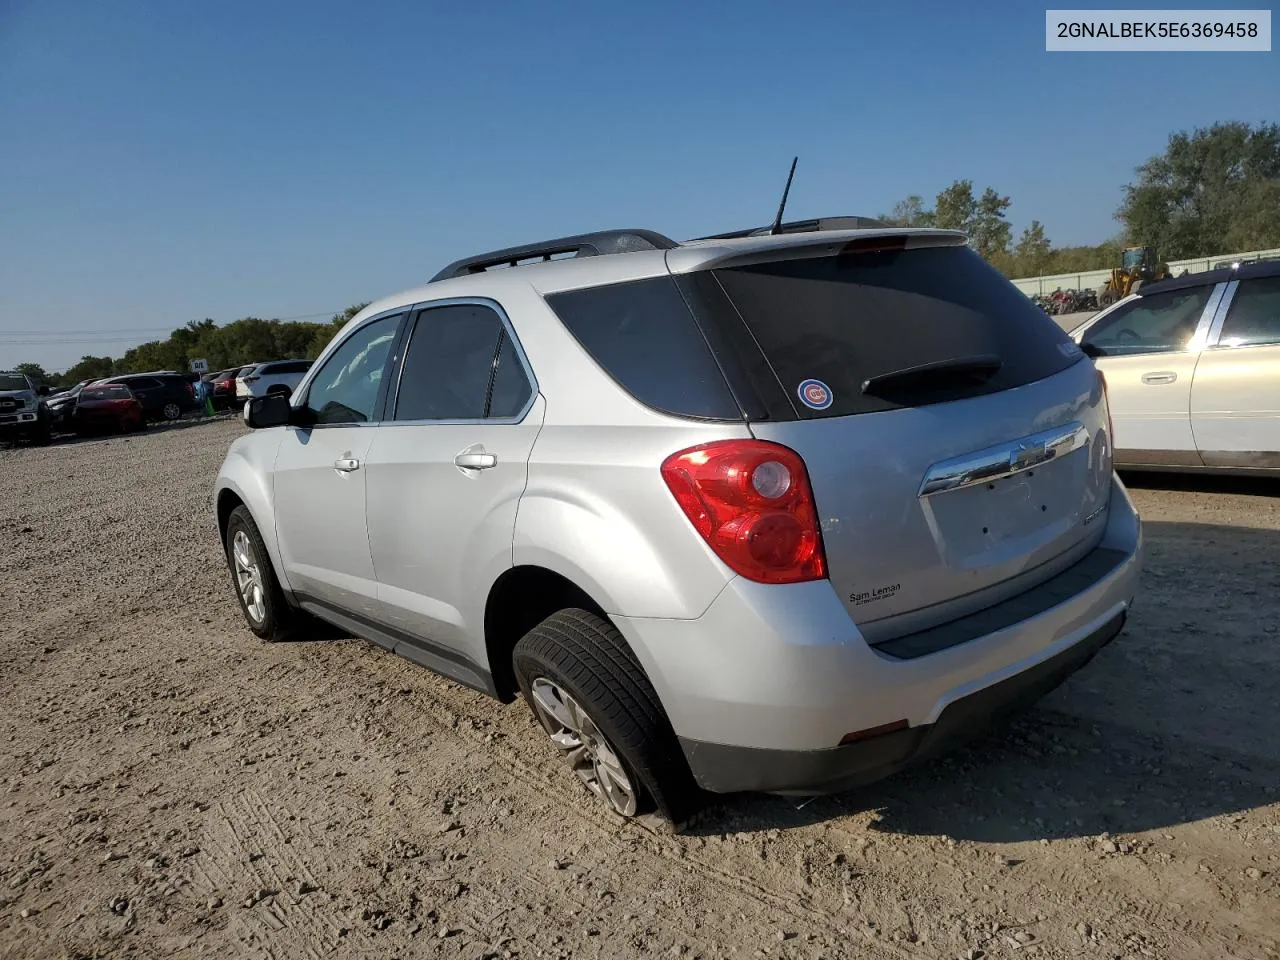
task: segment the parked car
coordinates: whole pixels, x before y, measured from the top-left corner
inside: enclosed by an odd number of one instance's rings
[[[258,364],[252,364],[229,368],[218,372],[211,377],[212,389],[212,400],[215,408],[225,409],[239,403],[236,396],[236,380],[242,372],[246,372]]]
[[[979,731],[988,719],[1050,690],[1120,632],[1130,614],[1141,562],[1140,520],[1114,472],[1105,389],[1093,365],[1064,332],[950,230],[864,229],[771,234],[678,243],[651,231],[604,232],[496,252],[453,263],[425,286],[372,303],[343,327],[289,398],[269,395],[246,403],[247,434],[232,442],[215,485],[216,521],[248,628],[270,641],[300,630],[310,614],[505,701],[521,694],[581,783],[623,817],[652,806],[679,823],[706,792],[824,793],[877,779]]]
[[[0,371],[0,441],[22,441],[37,445],[46,445],[51,441],[52,419],[44,399],[50,392],[47,386],[37,384],[23,373],[14,371]]]
[[[50,412],[52,422],[55,427],[61,426],[68,422],[75,407],[76,400],[81,390],[86,386],[94,382],[93,380],[83,380],[66,390],[51,394],[45,401]]]
[[[161,372],[121,375],[98,381],[98,385],[109,384],[122,384],[128,387],[133,396],[141,403],[146,420],[176,420],[184,414],[197,408],[193,384],[186,374]]]
[[[312,361],[304,360],[285,360],[261,364],[239,374],[236,383],[236,397],[242,401],[257,397],[278,393],[289,396],[297,386],[311,366]]]
[[[145,429],[144,406],[124,383],[90,384],[80,390],[70,420],[73,430],[81,436],[129,432]]]
[[[1072,337],[1091,355],[1107,382],[1115,425],[1116,465],[1124,469],[1259,474],[1280,472],[1280,295],[1280,261],[1260,261],[1166,280],[1145,286],[1072,331]]]

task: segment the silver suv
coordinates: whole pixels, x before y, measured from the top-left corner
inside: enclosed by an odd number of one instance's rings
[[[680,823],[709,791],[821,794],[877,779],[982,729],[985,720],[1047,692],[1122,630],[1134,599],[1141,558],[1140,520],[1113,469],[1105,384],[1066,334],[949,230],[830,229],[813,222],[759,235],[736,234],[679,243],[645,230],[591,234],[459,260],[424,286],[371,304],[337,334],[292,395],[251,400],[244,413],[251,432],[233,442],[215,485],[216,518],[245,617],[256,635],[274,641],[314,616],[505,701],[522,695],[584,785],[622,816],[651,808]]]

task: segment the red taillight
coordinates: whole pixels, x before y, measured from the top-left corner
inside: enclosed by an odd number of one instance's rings
[[[817,512],[805,465],[799,455],[783,445],[757,440],[730,440],[705,444],[673,454],[660,467],[664,480],[691,523],[726,565],[747,579],[767,583],[793,583],[826,578],[827,572]]]

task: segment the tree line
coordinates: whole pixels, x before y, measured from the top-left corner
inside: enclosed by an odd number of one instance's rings
[[[1095,246],[1053,247],[1042,222],[1033,219],[1015,240],[1007,213],[1013,201],[989,185],[976,195],[972,179],[957,180],[936,195],[931,209],[920,195],[908,196],[880,218],[894,225],[939,227],[966,231],[975,250],[1009,278],[1090,271],[1118,266],[1124,245],[1151,246],[1163,261],[1280,247],[1280,125],[1230,122],[1173,134],[1163,154],[1151,158],[1136,169],[1136,181],[1123,187],[1123,198],[1114,216],[1123,227],[1118,236]],[[49,374],[34,363],[17,367],[50,386],[67,386],[85,379],[150,370],[188,370],[191,359],[207,358],[211,371],[249,363],[299,357],[315,358],[344,324],[366,305],[357,303],[325,324],[246,317],[221,326],[211,319],[189,322],[166,338],[132,347],[122,357],[86,356],[62,374]]]
[[[894,226],[929,226],[966,231],[975,250],[1009,278],[1041,276],[1117,267],[1124,245],[1153,247],[1158,259],[1166,261],[1280,247],[1280,125],[1230,122],[1171,135],[1165,152],[1138,166],[1136,181],[1125,186],[1115,217],[1123,228],[1117,237],[1096,246],[1053,247],[1042,222],[1033,219],[1016,240],[1006,215],[1013,201],[989,185],[978,195],[971,180],[957,180],[938,194],[931,210],[920,195],[909,195],[881,218]]]
[[[174,330],[167,339],[148,342],[129,349],[119,358],[87,355],[61,374],[50,374],[37,364],[19,363],[16,368],[39,382],[54,386],[69,386],[86,379],[97,379],[128,373],[158,370],[188,371],[193,359],[207,359],[211,372],[251,363],[291,358],[314,359],[345,324],[368,304],[360,302],[320,323],[246,317],[221,326],[211,319],[190,322]]]

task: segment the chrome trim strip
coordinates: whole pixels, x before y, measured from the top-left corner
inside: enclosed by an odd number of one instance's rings
[[[1195,331],[1182,352],[1198,353],[1207,345],[1217,339],[1216,329],[1221,326],[1217,319],[1223,311],[1223,303],[1229,303],[1235,282],[1219,283],[1215,285],[1198,321]]]
[[[1222,330],[1239,284],[1239,280],[1232,280],[1224,285],[1223,292],[1216,307],[1215,313],[1206,336],[1204,346],[1208,348],[1219,348]]]
[[[1087,446],[1091,440],[1088,429],[1077,420],[1063,427],[1055,428],[959,457],[937,463],[928,470],[917,495],[924,497],[994,481],[1018,474]]]

